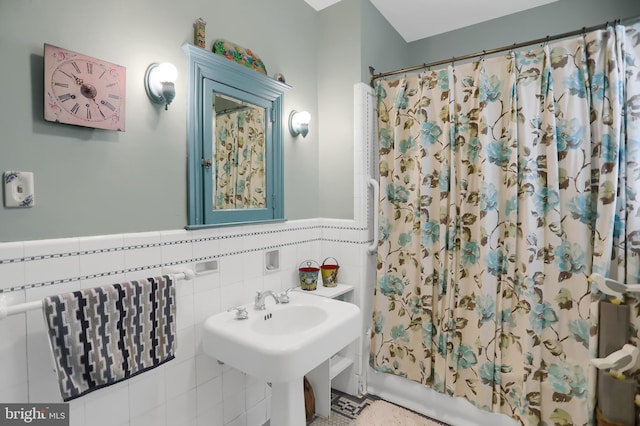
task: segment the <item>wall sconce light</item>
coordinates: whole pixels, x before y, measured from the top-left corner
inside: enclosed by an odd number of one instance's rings
[[[166,62],[160,64],[156,63],[151,64],[148,68],[145,75],[145,88],[148,96],[153,103],[160,104],[165,104],[165,110],[167,110],[169,105],[175,97],[175,80],[177,79],[178,73],[177,69],[173,64]]]
[[[292,136],[298,136],[300,133],[304,138],[308,133],[308,128],[310,121],[310,116],[309,112],[305,111],[300,112],[293,110],[289,117],[289,129]]]

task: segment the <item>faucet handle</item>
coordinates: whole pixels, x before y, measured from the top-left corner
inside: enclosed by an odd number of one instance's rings
[[[278,296],[279,301],[284,304],[290,302],[289,293],[292,290],[296,289],[298,287],[291,287],[280,293]]]
[[[234,307],[227,310],[227,312],[232,312],[230,311],[236,310],[235,319],[241,320],[243,319],[247,319],[248,317],[248,313],[246,307],[238,306],[239,307]]]

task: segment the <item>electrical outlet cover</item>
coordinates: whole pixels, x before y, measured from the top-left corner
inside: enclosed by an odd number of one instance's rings
[[[34,207],[34,180],[32,172],[9,171],[5,171],[3,175],[4,191],[4,201],[5,207],[17,208]]]

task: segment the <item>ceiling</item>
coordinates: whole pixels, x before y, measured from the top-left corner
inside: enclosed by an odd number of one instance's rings
[[[406,42],[410,42],[489,20],[546,4],[554,2],[559,0],[370,0],[371,2]],[[319,11],[341,0],[305,0],[310,6]]]

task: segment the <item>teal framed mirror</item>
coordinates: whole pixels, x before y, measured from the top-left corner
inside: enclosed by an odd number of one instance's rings
[[[188,229],[248,223],[284,220],[283,145],[283,113],[284,93],[290,86],[208,51],[186,43],[183,48],[189,59],[187,123],[188,153]]]

